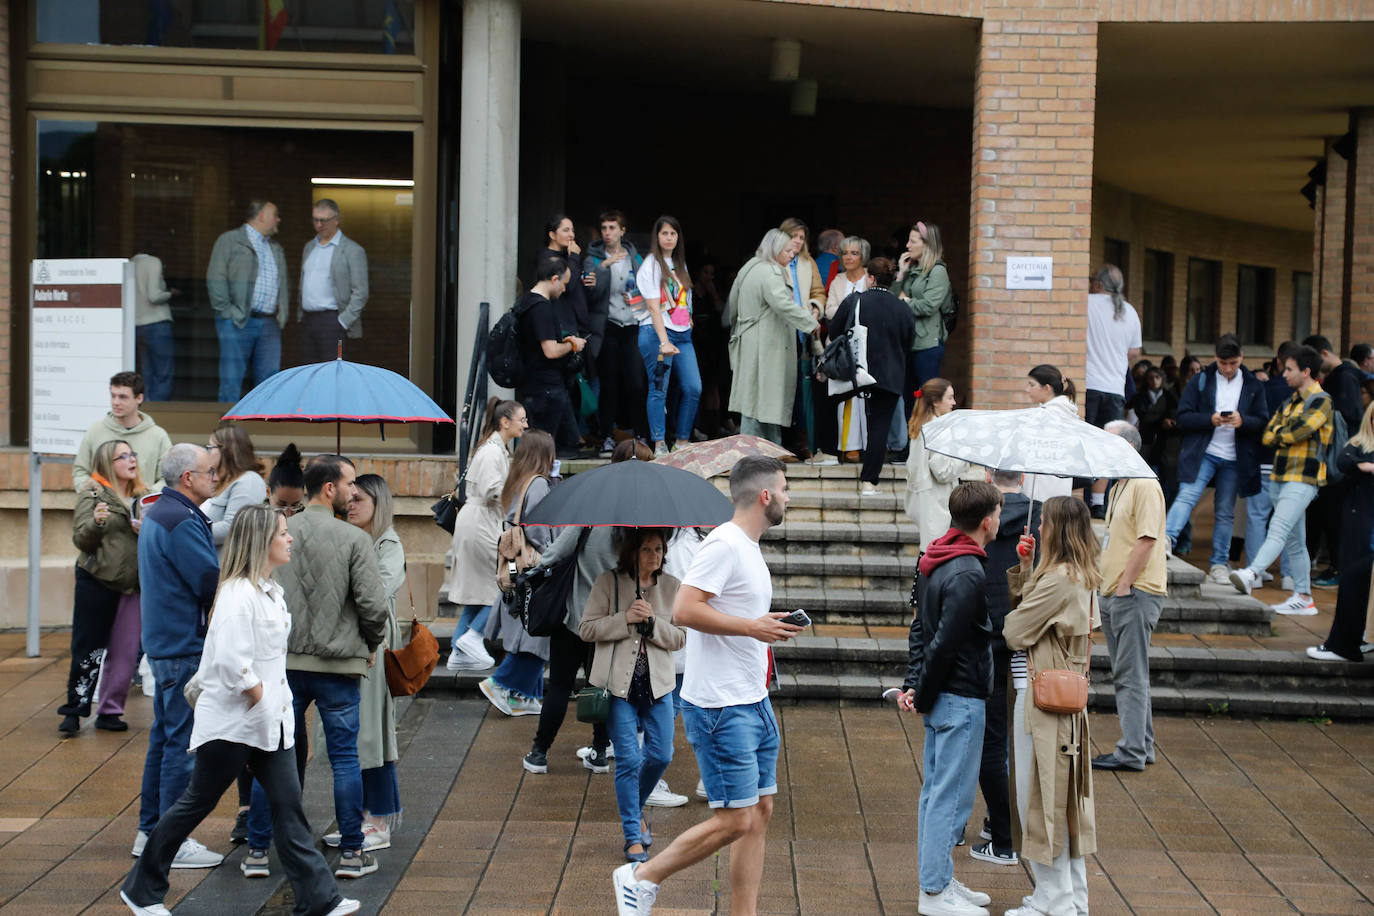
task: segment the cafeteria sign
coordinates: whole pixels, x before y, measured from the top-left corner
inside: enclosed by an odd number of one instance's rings
[[[1052,290],[1052,257],[1008,256],[1006,266],[1006,289],[1011,290]]]

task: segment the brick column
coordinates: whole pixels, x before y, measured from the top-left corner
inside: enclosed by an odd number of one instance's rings
[[[1362,109],[1357,114],[1353,193],[1347,198],[1351,203],[1348,219],[1352,238],[1348,248],[1350,259],[1350,278],[1349,301],[1340,323],[1340,347],[1344,355],[1354,343],[1374,343],[1374,109]]]
[[[1332,149],[1332,144],[1328,142],[1326,148],[1326,182],[1320,190],[1317,205],[1320,209],[1319,232],[1316,245],[1317,277],[1319,284],[1313,291],[1312,331],[1338,337],[1344,292],[1347,161]]]
[[[971,406],[982,408],[1027,407],[1022,391],[1025,374],[1035,363],[1053,362],[1083,391],[1093,165],[1093,139],[1097,60],[1097,10],[1047,6],[1035,0],[986,0],[975,78],[970,248]],[[1053,256],[1053,291],[1009,291],[1004,287],[1007,255]]]
[[[10,382],[12,367],[11,307],[12,209],[12,133],[10,37],[9,32],[10,6],[0,4],[0,176],[6,180],[0,180],[0,381],[0,445],[10,444],[12,401],[12,386]]]

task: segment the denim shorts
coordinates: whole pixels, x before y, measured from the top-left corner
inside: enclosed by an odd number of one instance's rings
[[[683,700],[683,719],[687,737],[694,750],[710,808],[744,808],[757,804],[761,796],[777,794],[776,766],[781,737],[770,701],[766,698],[756,703],[716,708],[700,707]]]

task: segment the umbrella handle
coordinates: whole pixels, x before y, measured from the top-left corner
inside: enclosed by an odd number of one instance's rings
[[[1038,475],[1032,475],[1029,497],[1029,501],[1030,505],[1024,533],[1029,535],[1030,531],[1030,522],[1034,509],[1034,492]]]

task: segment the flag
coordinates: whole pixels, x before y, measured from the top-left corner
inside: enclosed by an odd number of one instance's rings
[[[259,50],[274,50],[280,40],[288,21],[288,14],[284,0],[261,0],[260,14],[259,45]]]
[[[397,54],[397,43],[402,31],[404,23],[396,7],[394,0],[386,0],[383,24],[382,37],[383,52],[389,54]]]

